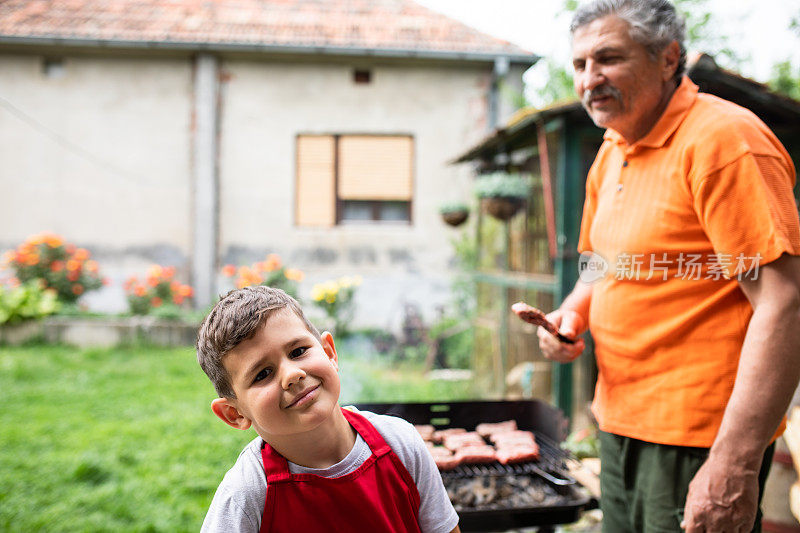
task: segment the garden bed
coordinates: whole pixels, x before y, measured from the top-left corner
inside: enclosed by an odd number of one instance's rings
[[[11,345],[18,345],[35,340],[40,340],[52,344],[62,343],[82,347],[107,347],[128,344],[145,343],[157,346],[194,346],[198,324],[179,320],[170,320],[146,316],[116,317],[77,317],[53,316],[47,318],[0,326],[0,343]]]

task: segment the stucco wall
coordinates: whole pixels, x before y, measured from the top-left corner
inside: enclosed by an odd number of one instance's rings
[[[287,264],[306,271],[300,294],[307,297],[314,283],[343,275],[361,275],[365,282],[359,294],[357,326],[398,327],[404,302],[418,304],[429,318],[450,296],[452,241],[463,229],[454,230],[441,223],[437,206],[448,200],[472,200],[470,171],[465,165],[451,166],[447,162],[487,133],[487,98],[491,67],[358,60],[358,67],[372,70],[371,84],[353,84],[353,64],[343,60],[310,61],[222,59],[221,70],[219,153],[219,265],[262,259],[266,253],[278,252]],[[0,96],[7,100],[0,109],[0,250],[13,247],[29,235],[48,229],[90,249],[113,285],[84,299],[93,309],[108,311],[125,310],[121,282],[130,274],[141,274],[151,262],[178,266],[182,281],[189,281],[192,228],[192,62],[191,58],[65,56],[61,76],[48,76],[43,68],[43,56],[0,54]],[[412,225],[351,225],[319,230],[294,226],[296,135],[315,133],[405,134],[415,139]],[[230,281],[219,276],[219,291],[229,288]]]
[[[226,61],[222,66],[224,73],[220,170],[221,197],[221,262],[239,263],[263,257],[266,252],[280,253],[286,263],[306,271],[307,278],[301,293],[308,294],[313,283],[341,275],[359,274],[366,280],[359,294],[357,321],[361,326],[397,327],[404,302],[417,303],[430,318],[436,306],[449,300],[451,240],[458,232],[442,224],[437,207],[445,200],[471,200],[471,180],[468,170],[447,163],[484,133],[489,69],[378,65],[371,66],[372,83],[360,86],[352,82],[353,65],[332,63],[303,64]],[[329,228],[305,228],[294,225],[296,154],[296,134],[406,134],[414,137],[414,189],[412,225],[380,224],[342,225]]]
[[[127,274],[141,273],[150,262],[164,262],[186,268],[191,236],[190,187],[191,64],[186,60],[160,59],[64,57],[60,76],[47,76],[41,55],[0,55],[0,95],[6,100],[0,110],[0,246],[2,250],[16,245],[29,235],[46,230],[57,232],[69,240],[92,251],[113,283],[100,294],[90,294],[86,300],[96,309],[121,310],[125,308],[120,282]]]

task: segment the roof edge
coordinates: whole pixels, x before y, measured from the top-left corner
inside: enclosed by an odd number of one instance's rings
[[[183,51],[272,53],[279,54],[315,54],[349,56],[367,56],[397,58],[413,58],[492,63],[499,57],[506,58],[512,64],[531,66],[542,58],[536,54],[524,55],[499,52],[494,53],[484,52],[464,52],[436,50],[424,50],[393,48],[375,48],[320,46],[276,45],[248,43],[234,43],[179,41],[148,41],[104,39],[70,38],[50,36],[31,37],[27,36],[0,35],[0,44],[40,46],[67,46],[83,48],[132,49],[153,49]]]

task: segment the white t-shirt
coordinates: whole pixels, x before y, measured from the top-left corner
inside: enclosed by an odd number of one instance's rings
[[[359,411],[376,429],[402,462],[414,481],[420,496],[418,523],[423,533],[450,533],[458,523],[458,517],[448,497],[437,468],[421,437],[411,424],[406,421],[396,417],[375,414],[367,411]],[[256,437],[241,452],[235,464],[226,474],[216,492],[202,526],[202,532],[259,532],[265,502],[267,485],[261,455],[262,438]],[[355,445],[344,459],[331,467],[323,469],[312,469],[288,462],[290,473],[311,473],[324,477],[339,477],[357,469],[372,453],[364,439],[357,433]]]

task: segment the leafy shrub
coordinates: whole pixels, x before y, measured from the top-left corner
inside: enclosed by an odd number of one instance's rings
[[[40,233],[29,238],[15,249],[6,252],[2,266],[13,269],[18,279],[23,283],[33,280],[42,280],[45,288],[55,290],[59,301],[66,303],[73,303],[86,293],[100,288],[106,281],[100,276],[97,262],[90,259],[90,254],[85,248],[78,248],[73,244],[65,242],[62,237],[52,233]]]
[[[332,321],[335,333],[341,337],[347,336],[349,325],[353,318],[355,308],[354,296],[357,288],[363,282],[360,276],[354,277],[343,277],[336,280],[330,280],[313,286],[311,296],[314,304],[324,311],[328,318]]]
[[[176,269],[172,266],[150,265],[146,277],[140,281],[136,276],[132,276],[125,281],[124,288],[127,296],[130,312],[136,315],[145,315],[150,314],[159,309],[167,307],[167,311],[159,313],[164,317],[176,314],[174,308],[183,304],[189,298],[193,297],[193,289],[188,285],[183,285],[174,279]]]
[[[40,318],[55,313],[59,308],[60,304],[55,290],[51,288],[45,288],[42,280],[32,280],[24,284],[12,286],[0,285],[0,324],[20,322],[24,320]]]
[[[297,269],[285,267],[277,254],[269,254],[264,261],[260,261],[248,266],[225,265],[221,272],[227,277],[235,278],[234,284],[238,288],[260,285],[281,289],[296,298],[297,294],[297,285],[304,277],[303,272]]]

